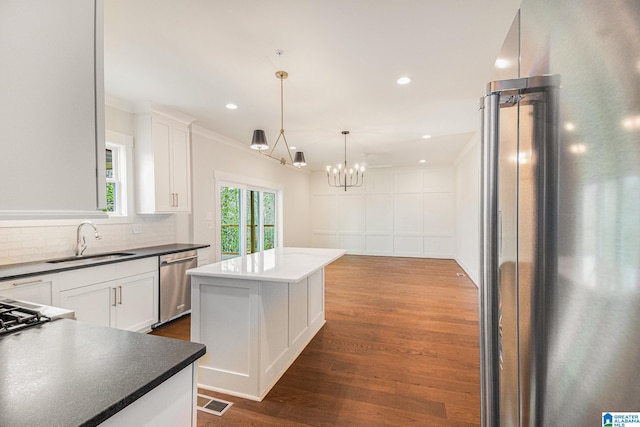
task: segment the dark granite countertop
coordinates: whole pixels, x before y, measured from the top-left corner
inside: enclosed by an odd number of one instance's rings
[[[205,346],[201,344],[102,327],[66,319],[61,319],[0,338],[0,368],[2,372],[0,400],[0,426],[84,426],[95,425],[114,415],[192,363],[205,354]]]
[[[125,252],[132,255],[125,256],[116,259],[100,260],[93,260],[83,264],[65,263],[48,263],[47,260],[16,264],[0,265],[0,280],[8,280],[17,279],[44,274],[48,274],[82,268],[92,267],[98,265],[127,261],[149,257],[157,256],[209,247],[211,245],[205,244],[183,244],[177,243],[164,245],[131,249],[126,249],[119,252]],[[87,257],[91,256],[96,254],[86,254]]]

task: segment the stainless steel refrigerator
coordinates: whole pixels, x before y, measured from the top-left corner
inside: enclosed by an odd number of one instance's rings
[[[482,426],[604,426],[606,413],[640,412],[640,0],[594,1],[524,0],[503,49],[502,64],[515,61],[510,75],[490,83],[482,100],[483,125],[482,152],[482,206],[481,237],[482,277],[480,287],[481,382]]]

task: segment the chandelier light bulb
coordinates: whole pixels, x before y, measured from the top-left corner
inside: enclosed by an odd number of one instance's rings
[[[331,166],[327,165],[329,166],[326,166],[327,173],[328,172],[332,171],[331,170]]]

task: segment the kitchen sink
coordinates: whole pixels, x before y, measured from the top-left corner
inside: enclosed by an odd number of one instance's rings
[[[133,253],[119,252],[112,253],[106,253],[100,254],[79,256],[75,256],[71,257],[58,259],[47,261],[47,263],[54,264],[82,264],[94,262],[105,261],[117,259],[128,256],[134,255]]]

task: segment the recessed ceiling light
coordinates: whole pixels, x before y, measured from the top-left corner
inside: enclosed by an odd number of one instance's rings
[[[411,78],[406,76],[402,76],[404,77],[400,77],[397,81],[397,84],[401,85],[405,85],[411,82]]]
[[[430,139],[431,137],[431,135],[430,134],[426,134],[421,137],[424,139]]]
[[[421,163],[426,163],[426,160],[422,159],[418,161]]]
[[[576,128],[575,124],[571,122],[566,122],[564,128],[566,129],[564,130],[570,131],[570,132],[575,130]]]
[[[230,104],[226,104],[225,108],[226,106],[227,109],[234,110],[238,108],[239,107],[235,104],[229,103]]]
[[[298,148],[295,146],[290,146],[289,148],[292,150],[296,150]]]

